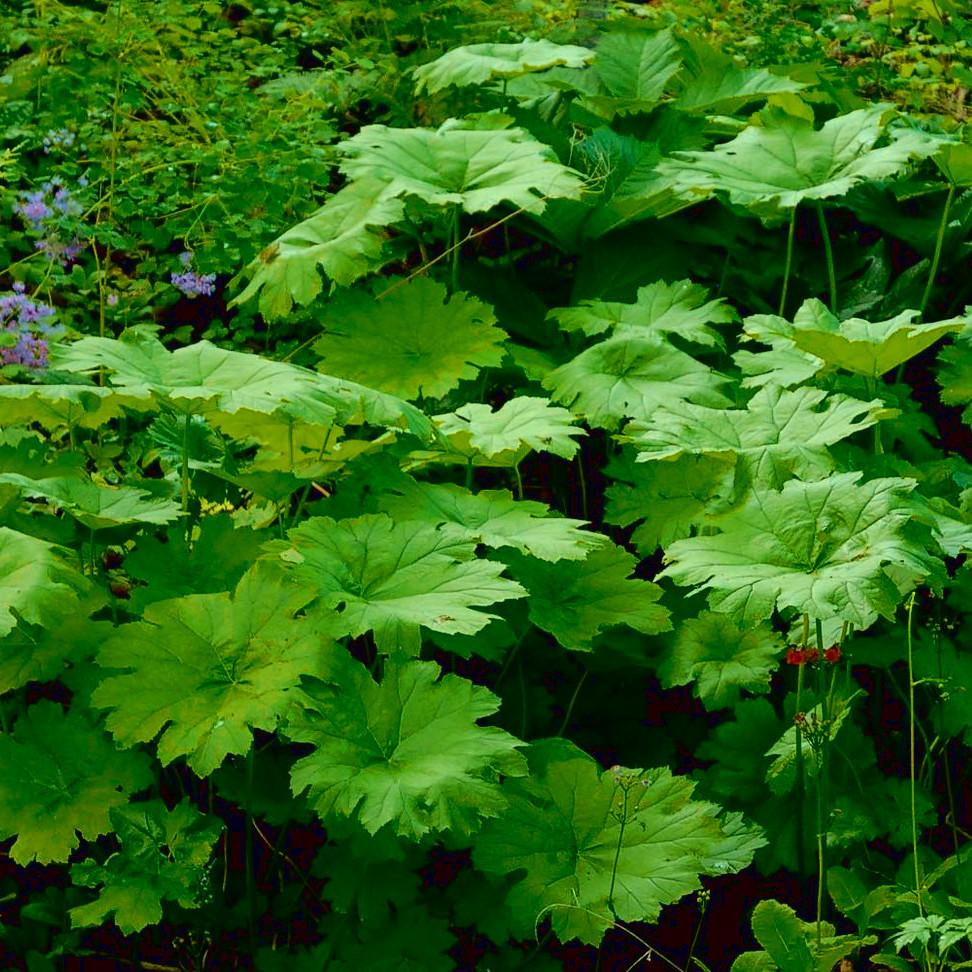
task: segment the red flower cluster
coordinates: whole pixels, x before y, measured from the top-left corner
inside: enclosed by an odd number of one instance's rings
[[[820,652],[815,648],[802,648],[792,645],[787,651],[785,658],[786,664],[799,665],[816,663],[820,658]],[[828,664],[834,664],[838,662],[842,655],[840,647],[835,644],[824,650],[823,657]]]

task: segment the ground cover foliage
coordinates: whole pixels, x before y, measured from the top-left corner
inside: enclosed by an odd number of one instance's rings
[[[802,972],[963,968],[972,962],[969,597],[972,538],[972,324],[969,276],[972,148],[962,124],[966,15],[952,3],[722,5],[722,19],[671,4],[219,3],[183,0],[7,4],[0,13],[0,904],[3,968],[297,969],[681,969]],[[933,38],[947,67],[910,72],[899,54]]]

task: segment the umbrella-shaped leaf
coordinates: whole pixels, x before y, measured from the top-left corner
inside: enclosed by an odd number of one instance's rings
[[[546,197],[577,197],[582,187],[582,176],[558,162],[550,148],[521,129],[481,130],[464,127],[452,120],[436,130],[423,128],[397,129],[371,124],[339,145],[344,157],[340,168],[350,179],[369,179],[382,185],[385,197],[415,197],[435,206],[458,206],[470,213],[483,212],[505,203],[535,213],[543,210]]]
[[[529,615],[534,624],[552,634],[566,649],[592,651],[594,638],[603,631],[622,624],[645,634],[654,634],[671,629],[668,610],[657,602],[663,592],[657,584],[631,576],[637,565],[637,558],[614,544],[606,544],[590,552],[583,562],[546,563],[517,555],[511,560],[513,573],[529,592]]]
[[[609,331],[615,334],[643,335],[647,334],[676,335],[688,341],[711,347],[723,347],[722,335],[708,325],[729,323],[736,319],[735,311],[721,299],[707,301],[707,289],[688,280],[683,280],[672,284],[660,281],[639,289],[634,303],[611,302],[597,300],[583,301],[576,307],[553,309],[548,316],[557,320],[564,331],[580,330],[590,337]]]
[[[626,427],[623,439],[636,447],[639,462],[668,461],[685,456],[707,456],[736,462],[737,487],[754,483],[777,488],[793,476],[806,480],[826,476],[835,466],[827,447],[877,423],[888,411],[880,400],[862,402],[847,396],[806,387],[787,392],[771,384],[756,394],[744,409],[714,409],[679,401],[658,407],[647,422],[632,422]]]
[[[451,86],[460,87],[485,84],[498,79],[506,80],[526,74],[559,66],[576,69],[585,67],[594,58],[594,53],[587,48],[574,45],[562,45],[543,40],[525,40],[518,43],[482,43],[455,48],[431,62],[415,69],[416,91],[434,93]]]
[[[100,887],[98,899],[70,910],[72,926],[77,927],[100,925],[111,915],[123,935],[131,934],[162,920],[162,901],[174,901],[184,908],[198,908],[205,893],[212,848],[224,826],[218,818],[201,814],[186,799],[170,811],[159,799],[112,809],[110,815],[112,826],[121,843],[121,849],[100,865],[90,860],[71,866],[71,876],[75,886]]]
[[[666,649],[657,670],[664,688],[694,683],[695,692],[708,710],[734,705],[744,690],[755,693],[767,693],[770,679],[777,667],[781,646],[780,637],[767,625],[763,624],[747,629],[740,628],[729,616],[706,611],[697,618],[683,621],[673,636],[666,639]]]
[[[497,783],[497,773],[517,777],[526,773],[525,759],[515,749],[524,744],[500,728],[477,726],[477,721],[498,711],[500,699],[485,688],[452,674],[441,677],[437,663],[389,658],[380,684],[375,683],[367,669],[348,656],[338,668],[331,685],[311,679],[306,685],[301,708],[293,713],[285,729],[288,738],[315,746],[315,751],[297,762],[292,769],[292,789],[297,795],[309,788],[312,806],[325,820],[334,816],[356,817],[371,834],[390,823],[398,834],[418,840],[430,831],[452,830],[466,835],[476,830],[482,818],[495,816],[507,805]]]
[[[117,740],[128,746],[149,741],[159,734],[158,757],[163,766],[182,756],[199,776],[209,776],[228,755],[246,755],[252,744],[252,728],[273,731],[291,702],[292,692],[303,674],[325,676],[328,662],[322,646],[331,633],[318,617],[298,619],[293,616],[314,598],[313,588],[262,565],[244,576],[233,593],[197,594],[151,604],[145,609],[144,620],[119,627],[98,653],[97,662],[104,669],[127,669],[129,673],[108,675],[94,691],[91,704],[111,710],[106,724]]]
[[[595,945],[614,921],[655,921],[662,908],[700,887],[699,874],[732,873],[748,863],[752,854],[734,854],[736,845],[759,846],[759,836],[721,822],[717,805],[691,799],[694,785],[686,776],[673,776],[668,768],[603,773],[592,759],[565,740],[553,739],[533,744],[528,752],[531,776],[503,783],[510,805],[495,821],[488,821],[475,843],[473,858],[477,868],[491,874],[517,874],[507,898],[517,937],[531,937],[540,918],[549,916],[554,931],[563,942],[575,938]]]
[[[487,404],[473,403],[462,406],[454,412],[434,417],[439,430],[447,439],[447,447],[454,456],[454,462],[513,467],[532,450],[550,453],[567,459],[573,458],[579,447],[575,438],[586,434],[584,430],[572,424],[574,418],[567,409],[552,405],[549,399],[521,396],[509,400],[495,412]]]
[[[804,89],[806,85],[764,69],[738,67],[733,58],[701,40],[690,35],[687,39],[688,49],[685,66],[676,79],[679,89],[675,97],[674,106],[682,111],[697,113],[726,114],[734,112],[752,102],[764,99],[774,94],[791,93]]]
[[[749,127],[733,139],[708,151],[680,152],[680,159],[665,160],[658,171],[671,180],[678,191],[701,198],[715,191],[725,192],[732,202],[772,215],[779,209],[790,210],[804,201],[841,197],[859,183],[885,179],[900,173],[912,160],[927,157],[937,149],[940,140],[915,130],[888,130],[888,106],[874,105],[835,117],[816,130],[808,120],[777,111],[765,112],[762,124]],[[891,143],[879,148],[876,143],[886,135]]]
[[[9,853],[15,863],[66,861],[79,842],[78,833],[88,841],[111,831],[109,811],[128,802],[128,794],[149,786],[152,781],[148,759],[140,752],[118,752],[108,735],[74,709],[66,713],[57,703],[42,701],[30,707],[11,733],[0,734],[0,833],[3,837],[18,836]]]
[[[963,330],[967,323],[965,318],[955,318],[934,323],[920,324],[913,323],[920,311],[907,310],[885,321],[873,322],[857,318],[841,320],[831,313],[821,301],[813,299],[805,302],[794,317],[792,339],[796,347],[825,361],[830,365],[873,378],[880,377],[934,344],[947,334]]]
[[[444,286],[426,277],[419,277],[379,300],[361,291],[345,291],[326,305],[321,316],[327,332],[314,344],[314,350],[323,357],[318,369],[409,400],[422,397],[440,398],[458,385],[460,380],[474,378],[482,367],[500,364],[506,333],[496,327],[492,309],[471,296],[458,293],[448,297]]]
[[[322,285],[318,267],[336,284],[345,286],[382,265],[382,249],[386,234],[385,227],[400,221],[404,210],[403,203],[384,192],[384,184],[361,179],[344,187],[308,218],[285,232],[273,242],[246,268],[251,282],[230,304],[240,304],[259,294],[259,310],[267,319],[278,319],[289,313],[295,302],[306,306],[320,294]]]
[[[594,69],[600,81],[602,92],[584,99],[584,103],[606,117],[649,111],[663,98],[666,86],[681,66],[681,51],[670,30],[655,33],[648,33],[641,31],[615,31],[604,36],[598,46]]]
[[[582,530],[585,521],[550,515],[550,509],[542,503],[525,500],[516,501],[508,490],[484,490],[474,493],[453,484],[420,483],[407,477],[394,485],[395,494],[386,494],[379,499],[379,508],[397,520],[418,519],[437,525],[448,523],[460,528],[467,538],[494,548],[509,547],[547,561],[584,559],[593,548],[606,541],[601,534]]]
[[[0,475],[0,483],[15,486],[27,497],[43,497],[55,508],[62,509],[84,526],[94,530],[135,523],[166,524],[180,516],[180,506],[171,500],[155,497],[147,491],[131,487],[102,486],[85,479],[64,477],[35,480],[27,477],[9,473]]]
[[[948,405],[966,405],[972,402],[972,329],[968,328],[955,339],[954,343],[944,348],[938,356],[940,367],[937,377],[937,381],[942,390],[941,395],[942,402]],[[967,410],[965,417],[968,422],[970,414]]]
[[[338,521],[325,517],[311,519],[289,533],[291,547],[278,552],[305,582],[315,586],[324,606],[337,610],[342,631],[356,636],[372,629],[378,649],[387,653],[419,654],[421,626],[448,634],[475,634],[495,616],[476,609],[526,594],[518,584],[502,576],[504,564],[475,558],[476,543],[461,530],[447,525],[440,527],[414,520],[396,523],[384,513]]]
[[[728,380],[723,376],[658,336],[633,337],[626,334],[597,343],[549,374],[543,382],[556,399],[587,420],[589,424],[613,430],[626,418],[647,418],[660,404],[677,399],[686,399],[716,406],[729,403],[719,390]]]
[[[938,579],[942,566],[925,548],[931,541],[924,529],[912,523],[913,509],[907,494],[916,486],[913,480],[885,478],[858,484],[861,472],[840,474],[812,483],[789,481],[780,492],[757,487],[745,505],[711,520],[722,532],[677,541],[666,550],[667,568],[661,573],[679,584],[709,591],[709,605],[747,626],[770,618],[774,610],[792,609],[823,621],[832,618],[849,621],[862,630],[870,626],[879,615],[891,618],[906,593],[930,577]]]
[[[605,521],[624,527],[639,524],[630,537],[642,555],[647,556],[677,540],[688,536],[705,521],[708,510],[728,499],[732,491],[734,462],[723,458],[686,456],[664,463],[636,463],[627,451],[621,457],[610,464],[606,471],[615,481],[606,491]]]
[[[338,380],[289,363],[277,362],[253,354],[227,350],[203,341],[169,352],[157,339],[140,334],[128,341],[89,337],[58,349],[58,367],[90,375],[104,368],[114,388],[153,394],[182,414],[204,414],[214,425],[220,425],[221,416],[253,413],[257,416],[279,414],[326,427],[336,420],[345,423],[367,422],[377,425],[403,425],[420,436],[429,433],[429,422],[421,412],[401,400],[350,381]]]
[[[67,551],[45,541],[4,527],[0,527],[0,635],[5,635],[12,631],[19,617],[32,624],[44,626],[55,624],[61,615],[76,608],[81,595],[88,591],[90,584],[71,562]]]
[[[151,408],[151,395],[123,394],[109,388],[84,385],[10,385],[0,385],[0,426],[36,423],[49,431],[71,428],[99,428],[123,414],[125,409],[144,411]]]

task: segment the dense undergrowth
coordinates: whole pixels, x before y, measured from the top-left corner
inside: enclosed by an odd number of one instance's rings
[[[972,964],[970,580],[965,558],[972,545],[971,147],[963,127],[972,21],[950,0],[837,4],[379,3],[52,2],[0,7],[0,906],[3,969],[501,970],[578,968],[828,972],[833,968],[956,969]]]

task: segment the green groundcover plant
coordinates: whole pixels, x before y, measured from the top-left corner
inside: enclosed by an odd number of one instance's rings
[[[629,5],[385,3],[37,2],[0,10],[0,832],[0,954],[5,968],[44,972],[98,962],[161,970],[699,969],[705,972],[956,969],[972,966],[971,696],[972,404],[972,143],[951,115],[909,114],[805,64],[744,63],[691,29]],[[911,16],[963,28],[951,5],[908,3],[887,18]]]

